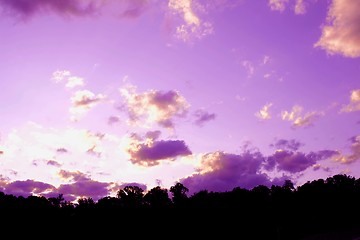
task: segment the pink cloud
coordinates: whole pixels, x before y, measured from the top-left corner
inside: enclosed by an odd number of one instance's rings
[[[360,1],[355,1],[332,0],[328,13],[327,18],[327,23],[322,28],[322,34],[319,40],[315,43],[314,47],[319,47],[325,50],[330,54],[340,54],[346,57],[360,57]]]

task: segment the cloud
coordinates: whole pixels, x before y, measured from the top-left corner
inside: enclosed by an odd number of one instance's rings
[[[196,111],[195,111],[194,115],[196,119],[195,120],[195,124],[199,126],[203,126],[206,122],[213,120],[216,118],[216,114],[212,113],[208,113],[207,111],[200,109]]]
[[[53,160],[49,160],[45,163],[48,165],[57,167],[61,167],[61,163],[60,165],[57,161]]]
[[[9,194],[11,194],[15,196],[22,196],[26,197],[32,195],[38,195],[44,193],[44,192],[55,191],[56,189],[53,185],[33,180],[27,179],[29,180],[21,181],[22,180],[14,181],[9,183],[4,186],[4,193]]]
[[[214,33],[213,27],[211,23],[206,21],[203,21],[200,17],[195,11],[201,12],[202,10],[204,13],[205,6],[194,0],[169,0],[168,5],[169,13],[173,15],[168,15],[168,25],[171,20],[173,16],[180,16],[181,22],[176,28],[175,33],[175,37],[185,42],[188,42],[195,38],[196,39],[200,39],[206,36],[210,35]]]
[[[351,144],[350,149],[351,153],[347,155],[343,154],[339,154],[335,160],[335,161],[346,164],[352,163],[360,159],[360,135],[358,136],[356,136],[350,139],[351,140]]]
[[[335,54],[340,54],[346,57],[350,57],[355,58],[360,56],[360,1],[354,1],[332,0],[330,7],[327,14],[327,20],[326,24],[322,28],[322,33],[320,39],[315,43],[314,47],[319,47],[323,49],[328,53],[332,55]]]
[[[177,91],[169,90],[171,91],[166,91],[150,90],[141,94],[137,94],[133,86],[127,86],[129,87],[120,89],[121,94],[126,100],[126,106],[128,111],[131,124],[139,125],[145,127],[149,127],[151,124],[156,123],[161,126],[166,128],[173,129],[174,127],[174,118],[176,117],[181,118],[185,117],[190,106],[187,102],[184,97],[180,95]]]
[[[110,116],[108,119],[108,124],[111,125],[115,125],[119,123],[120,122],[120,118],[116,116]]]
[[[278,149],[279,150],[286,150],[297,151],[300,147],[304,145],[300,142],[294,139],[287,140],[285,139],[280,139],[275,142],[277,143],[271,144],[269,145],[272,147],[274,147]]]
[[[92,92],[88,90],[77,90],[71,98],[71,101],[72,105],[69,111],[70,111],[71,115],[71,120],[76,121],[78,121],[80,117],[81,117],[105,98],[105,96],[101,94],[96,95]]]
[[[68,184],[62,184],[58,187],[57,191],[60,193],[64,194],[64,198],[87,198],[91,197],[94,201],[96,201],[101,198],[109,195],[109,191],[110,183],[108,183],[96,181],[89,179],[81,179],[81,180]]]
[[[66,70],[58,70],[52,73],[52,80],[53,80],[57,83],[63,82],[64,81],[66,82],[65,86],[68,88],[74,88],[78,86],[84,86],[84,82],[83,78],[71,75],[70,71]]]
[[[120,16],[126,18],[137,18],[143,14],[149,7],[149,3],[152,1],[146,0],[123,0],[122,3],[124,3],[126,5],[123,11],[124,12],[121,12]]]
[[[251,78],[253,75],[255,71],[255,68],[252,62],[248,60],[245,60],[241,62],[241,65],[246,69],[248,78]]]
[[[301,172],[314,165],[320,160],[328,159],[335,156],[339,154],[339,152],[331,150],[324,150],[316,152],[311,152],[307,154],[300,152],[296,152],[285,150],[277,150],[275,153],[267,158],[267,165],[265,166],[267,170],[271,170],[276,166],[277,169],[293,173]]]
[[[9,15],[18,17],[21,19],[26,20],[38,14],[50,13],[54,13],[58,14],[62,16],[70,17],[75,16],[84,16],[93,15],[97,14],[102,2],[98,0],[89,0],[85,1],[79,0],[63,0],[59,1],[49,0],[33,0],[29,1],[19,0],[0,0],[0,9],[4,12]]]
[[[262,107],[262,109],[255,113],[255,116],[261,120],[266,120],[271,119],[271,115],[269,111],[270,107],[274,104],[270,103],[268,103]]]
[[[159,136],[159,132],[148,132],[145,139],[142,138],[137,135],[133,135],[133,141],[130,145],[128,149],[128,153],[130,154],[130,160],[132,163],[144,166],[153,166],[160,165],[161,161],[168,160],[173,161],[178,157],[191,155],[192,153],[187,146],[184,141],[178,140],[156,140]]]
[[[314,121],[315,121],[321,116],[325,114],[322,112],[315,112],[317,111],[308,112],[304,114],[302,114],[303,109],[304,108],[298,105],[294,105],[296,106],[293,106],[291,111],[283,111],[281,112],[281,116],[282,120],[292,121],[292,127],[308,127],[313,125]]]
[[[305,14],[306,12],[306,6],[304,0],[296,0],[296,3],[294,9],[295,14],[300,15]]]
[[[360,89],[356,89],[351,91],[350,99],[350,103],[342,108],[341,111],[342,112],[349,112],[360,111]]]
[[[197,192],[206,189],[210,191],[218,191],[222,192],[231,190],[236,187],[252,188],[260,184],[267,185],[271,185],[271,182],[266,174],[259,172],[265,159],[260,152],[245,152],[241,155],[226,153],[222,151],[216,151],[218,152],[208,153],[201,156],[201,165],[198,169],[197,172],[192,175],[180,180],[189,190],[189,192]]]
[[[268,3],[269,6],[271,10],[283,12],[285,10],[286,6],[286,4],[290,1],[288,0],[269,0]]]

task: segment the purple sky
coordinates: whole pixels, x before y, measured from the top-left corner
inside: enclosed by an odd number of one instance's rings
[[[212,191],[228,191],[235,187],[252,188],[258,185],[282,184],[285,179],[289,179],[299,186],[307,181],[343,173],[360,178],[360,1],[352,0],[126,0],[31,0],[0,0],[0,185],[3,192],[26,196],[30,194],[45,195],[60,193],[72,200],[82,197],[91,197],[95,200],[111,195],[127,184],[137,184],[145,191],[159,185],[168,189],[180,180],[192,193],[205,189]]]

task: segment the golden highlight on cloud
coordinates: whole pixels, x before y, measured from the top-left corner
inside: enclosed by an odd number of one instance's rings
[[[282,120],[286,120],[292,122],[292,126],[295,127],[305,127],[312,126],[315,120],[316,120],[325,113],[316,111],[308,112],[302,115],[303,109],[304,108],[298,105],[294,105],[296,106],[293,106],[291,111],[283,111],[281,112],[281,116]]]
[[[351,1],[337,0],[332,0],[328,13],[327,17],[327,21],[326,25],[322,27],[322,34],[318,42],[315,43],[314,47],[319,47],[325,50],[331,55],[336,54],[340,54],[346,57],[360,57],[360,2],[355,0]]]
[[[193,0],[169,0],[168,5],[169,11],[175,15],[180,15],[183,23],[176,27],[175,36],[182,41],[187,42],[195,38],[200,39],[208,35],[213,34],[214,31],[211,23],[202,21],[199,16],[195,12],[195,10],[200,10],[204,7],[200,3]]]
[[[269,104],[264,105],[262,109],[255,113],[255,116],[261,120],[266,120],[271,119],[270,108],[273,104],[271,103],[267,103]]]
[[[125,99],[128,112],[130,120],[130,124],[134,124],[140,126],[146,127],[150,127],[152,124],[156,123],[160,126],[171,129],[175,128],[174,127],[174,118],[179,117],[181,118],[186,116],[188,109],[190,105],[183,96],[182,96],[176,91],[171,90],[167,91],[150,90],[146,92],[140,94],[136,93],[136,88],[131,85],[127,86],[127,87],[120,89],[120,92]]]
[[[302,15],[300,14],[305,14],[306,12],[306,8],[304,0],[297,0],[295,5],[294,10],[295,14]]]
[[[341,111],[342,112],[349,112],[360,111],[360,89],[356,89],[351,91],[350,99],[350,103],[342,108]]]
[[[352,141],[350,148],[351,153],[347,155],[345,154],[339,154],[335,159],[335,161],[346,164],[352,163],[358,160],[360,160],[360,135],[354,137],[350,140]]]

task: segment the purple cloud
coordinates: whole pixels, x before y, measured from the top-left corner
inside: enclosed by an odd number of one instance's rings
[[[316,152],[311,152],[307,154],[300,152],[296,152],[285,150],[280,150],[282,151],[277,151],[272,155],[267,158],[267,163],[264,167],[268,170],[272,170],[276,166],[278,170],[283,170],[288,172],[295,173],[303,171],[309,167],[315,165],[317,161],[326,159],[338,154],[340,154],[336,151],[328,150],[324,150]]]
[[[271,144],[269,145],[272,147],[274,147],[278,149],[282,149],[296,151],[301,147],[299,146],[303,146],[304,145],[300,142],[294,139],[288,140],[284,139],[280,139],[275,142],[277,143]]]
[[[186,156],[192,154],[192,153],[187,146],[184,141],[176,140],[169,140],[167,141],[163,140],[158,141],[154,141],[150,144],[144,143],[134,143],[133,147],[127,151],[130,153],[132,163],[147,166],[154,166],[159,164],[161,160],[174,160],[174,158],[181,156]]]
[[[101,198],[109,195],[109,183],[100,182],[91,180],[92,179],[82,179],[82,180],[69,184],[61,184],[57,190],[58,192],[63,194],[68,198],[72,196],[78,197],[83,197],[87,198],[90,197],[95,201],[96,201]]]
[[[32,17],[37,14],[41,14],[51,12],[64,16],[82,16],[93,15],[98,12],[99,6],[99,1],[95,0],[82,1],[80,0],[33,0],[29,1],[25,0],[0,0],[0,9],[6,13],[10,15],[14,15],[23,19],[28,19]]]
[[[128,0],[124,2],[127,4],[126,8],[122,14],[121,13],[121,17],[130,18],[137,18],[143,14],[147,9],[149,5],[149,1],[147,0]]]
[[[27,180],[23,181],[16,181],[9,183],[4,186],[4,193],[9,194],[11,194],[15,196],[21,196],[26,197],[35,194],[40,194],[43,192],[50,191],[54,191],[56,188],[52,185],[45,183],[37,181],[31,180]]]
[[[108,124],[110,125],[114,125],[119,123],[120,122],[120,118],[116,116],[110,116],[108,119]]]
[[[235,187],[252,188],[260,184],[270,186],[271,182],[266,174],[259,172],[265,159],[260,152],[245,152],[240,155],[221,152],[207,153],[202,158],[202,165],[198,170],[198,172],[188,177],[181,180],[184,185],[189,188],[189,193],[191,194],[202,190],[217,191],[227,191],[231,190]]]
[[[59,167],[62,165],[57,162],[58,161],[52,160],[48,160],[46,163],[46,164],[52,166]]]
[[[204,123],[215,119],[216,118],[216,114],[212,113],[211,114],[206,111],[200,109],[196,111],[195,111],[194,115],[196,119],[195,120],[195,124],[199,126],[203,126]]]

